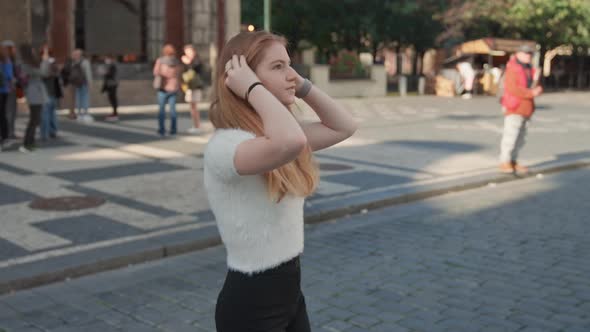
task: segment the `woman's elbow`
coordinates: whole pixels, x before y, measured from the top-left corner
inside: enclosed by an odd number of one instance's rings
[[[347,138],[352,136],[357,130],[358,128],[358,124],[355,122],[357,121],[351,121],[344,132]]]
[[[286,139],[281,145],[280,149],[282,154],[289,157],[296,158],[307,145],[308,144],[306,136],[303,134],[295,135]]]
[[[301,134],[296,136],[292,138],[290,144],[290,148],[293,152],[294,153],[298,155],[307,145],[308,143],[306,136],[302,132]]]

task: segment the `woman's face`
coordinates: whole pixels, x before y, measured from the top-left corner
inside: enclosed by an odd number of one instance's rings
[[[290,58],[284,46],[278,42],[274,42],[266,48],[265,53],[261,61],[255,69],[255,72],[262,83],[280,102],[287,106],[295,103],[295,90],[297,73],[290,65]]]
[[[184,51],[185,55],[190,58],[192,59],[193,58],[196,56],[196,53],[194,49],[192,48],[186,48]]]

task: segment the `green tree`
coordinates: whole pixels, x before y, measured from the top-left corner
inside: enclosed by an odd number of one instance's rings
[[[285,35],[295,47],[303,39],[320,48],[320,52],[332,54],[341,49],[347,49],[357,51],[371,51],[375,53],[379,44],[393,42],[401,46],[413,45],[420,51],[434,46],[435,38],[441,29],[441,24],[432,17],[446,2],[442,0],[417,0],[413,1],[387,0],[318,0],[283,1],[274,0],[272,4],[272,30]],[[242,1],[242,20],[246,23],[252,23],[258,26],[262,26],[262,0]]]
[[[459,1],[455,0],[447,10],[437,17],[445,27],[445,31],[439,35],[438,41],[442,43],[452,43],[460,41],[485,37],[498,37],[535,40],[545,50],[565,44],[586,48],[590,46],[590,0],[479,0]]]

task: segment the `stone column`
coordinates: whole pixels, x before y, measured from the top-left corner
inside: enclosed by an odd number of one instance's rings
[[[73,8],[74,3],[70,0],[53,0],[51,3],[51,13],[50,17],[49,42],[50,46],[53,50],[56,60],[60,63],[64,62],[71,52],[72,48]]]
[[[217,39],[216,43],[217,49],[217,54],[220,54],[222,48],[225,43],[226,29],[225,19],[226,15],[225,4],[225,0],[217,0]]]
[[[240,1],[226,1],[225,10],[225,22],[226,26],[225,31],[225,40],[226,42],[240,32],[241,18],[241,10]]]
[[[183,0],[166,0],[165,5],[165,42],[172,44],[176,48],[177,52],[181,52],[184,42],[184,21]]]

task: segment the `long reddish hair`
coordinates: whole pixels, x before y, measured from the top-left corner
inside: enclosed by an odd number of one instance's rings
[[[264,136],[263,123],[257,112],[244,100],[233,93],[225,84],[225,65],[234,54],[244,55],[249,66],[255,70],[262,60],[266,49],[272,44],[277,42],[286,47],[288,41],[283,37],[264,31],[256,32],[241,32],[230,40],[224,47],[217,61],[210,113],[210,120],[215,128],[229,128],[240,129],[251,132],[258,136]],[[296,159],[278,168],[264,174],[268,192],[271,199],[279,201],[288,193],[303,197],[311,195],[319,182],[318,168],[313,159],[311,147],[307,145]]]

